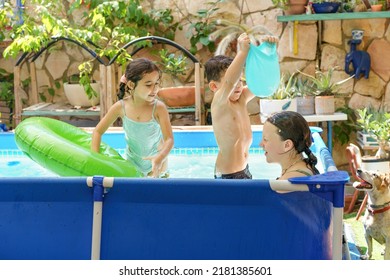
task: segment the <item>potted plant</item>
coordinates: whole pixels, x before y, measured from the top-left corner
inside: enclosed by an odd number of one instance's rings
[[[388,147],[390,139],[390,113],[386,112],[383,110],[376,110],[370,107],[357,110],[358,117],[357,119],[357,123],[363,131],[373,136],[377,140],[379,148],[375,156],[381,159],[388,159],[389,155],[386,151],[386,147]]]
[[[318,115],[334,114],[335,110],[335,95],[339,94],[339,87],[344,83],[355,77],[353,75],[343,80],[336,82],[334,82],[332,78],[334,72],[336,68],[332,66],[326,73],[317,69],[314,76],[298,71],[303,75],[309,78],[309,79],[313,84],[312,92],[315,94],[315,113]]]
[[[64,92],[69,102],[72,106],[79,107],[86,107],[95,106],[100,103],[100,95],[99,84],[96,80],[80,81],[88,76],[83,76],[79,74],[73,74],[68,77],[67,81],[63,83],[64,88]]]
[[[370,0],[369,3],[370,3],[371,11],[375,12],[380,11],[381,11],[383,7],[383,3],[379,3],[378,0]]]
[[[290,75],[286,74],[282,74],[278,87],[274,93],[270,96],[266,98],[260,98],[260,112],[262,117],[265,117],[275,112],[287,110],[290,111],[297,111],[297,100],[294,98],[296,94],[296,84],[297,80],[296,78],[297,72]]]
[[[194,106],[195,102],[195,86],[184,86],[179,79],[179,76],[184,76],[187,72],[187,60],[185,56],[181,55],[175,55],[175,53],[170,53],[167,49],[163,49],[159,51],[159,55],[161,60],[162,61],[158,63],[161,65],[162,72],[168,76],[171,81],[167,82],[168,86],[165,86],[159,90],[158,97],[169,107],[185,107]]]
[[[296,79],[295,87],[296,87],[295,93],[295,97],[297,101],[297,112],[303,115],[313,115],[315,112],[315,95],[313,92],[313,82],[311,81],[306,77],[301,76],[297,76]]]
[[[354,0],[344,0],[342,3],[342,11],[345,12],[353,12],[355,7],[356,7],[356,1]]]
[[[341,1],[337,0],[316,0],[312,1],[312,7],[315,13],[337,13],[341,5]]]
[[[283,9],[286,15],[301,14],[305,13],[305,7],[308,3],[310,1],[306,0],[272,0],[273,4],[278,7]]]

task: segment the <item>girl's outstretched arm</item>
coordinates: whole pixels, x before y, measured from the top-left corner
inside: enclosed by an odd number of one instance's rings
[[[92,135],[91,150],[99,153],[100,151],[101,138],[102,136],[117,118],[121,116],[122,108],[122,106],[118,100],[111,108],[110,108],[106,115],[102,118],[93,131]]]

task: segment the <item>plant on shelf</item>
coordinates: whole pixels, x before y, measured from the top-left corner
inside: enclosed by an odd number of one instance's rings
[[[79,74],[72,74],[67,77],[63,84],[64,88],[64,92],[70,104],[76,107],[87,107],[94,106],[98,105],[100,101],[100,97],[99,84],[97,81],[90,78],[91,69],[85,69],[85,67],[93,68],[91,61],[87,61],[79,65]],[[82,93],[85,92],[85,95]]]
[[[320,70],[316,70],[314,76],[299,71],[301,74],[309,78],[313,83],[313,90],[312,92],[317,96],[334,96],[338,94],[340,86],[346,82],[354,78],[354,75],[347,78],[343,80],[336,82],[333,81],[333,77],[334,71],[338,68],[336,67],[332,67],[326,72],[324,72]]]
[[[342,11],[345,12],[353,12],[355,7],[356,7],[356,0],[344,0],[342,3]]]
[[[272,0],[272,3],[276,6],[280,8],[284,8],[283,9],[287,8],[288,3],[289,5],[289,0]]]
[[[342,1],[340,0],[313,0],[309,2],[316,3],[338,3]]]
[[[316,114],[333,114],[335,111],[335,102],[334,97],[340,95],[345,96],[345,94],[339,92],[340,86],[346,82],[354,78],[354,75],[340,81],[336,82],[333,81],[333,76],[334,72],[337,68],[332,66],[326,73],[320,70],[316,70],[314,76],[300,71],[298,72],[300,73],[308,78],[313,84],[312,92],[315,94],[315,106]]]
[[[378,111],[371,107],[367,107],[369,108],[357,109],[358,118],[357,119],[357,123],[363,131],[375,137],[378,142],[379,148],[375,156],[379,158],[384,159],[389,158],[389,154],[386,152],[386,148],[389,144],[390,138],[390,113],[383,110],[383,109]]]
[[[371,11],[381,11],[383,7],[384,2],[383,4],[381,1],[375,0],[369,0],[370,5],[371,7]]]
[[[295,87],[296,89],[295,96],[297,100],[297,112],[301,113],[303,115],[311,115],[315,113],[315,105],[314,100],[315,96],[313,92],[313,82],[311,81],[306,77],[300,75],[296,77],[296,82]]]
[[[310,96],[314,97],[315,95],[313,91],[313,82],[306,77],[300,76],[297,75],[296,77],[295,90],[296,91],[295,96],[300,97],[305,97]]]
[[[340,0],[315,0],[313,1],[312,2],[312,7],[315,13],[334,13],[338,12],[340,6],[342,1]]]
[[[260,99],[260,112],[262,116],[266,116],[274,112],[287,110],[292,111],[297,111],[297,100],[294,98],[296,94],[296,86],[297,78],[296,80],[297,71],[292,74],[282,74],[278,87],[272,95],[268,97]]]
[[[305,11],[305,7],[308,3],[310,1],[306,0],[272,0],[272,2],[275,6],[280,8],[284,10],[285,12],[285,14],[303,14]]]
[[[292,73],[294,74],[283,74],[281,75],[281,79],[277,89],[276,90],[269,98],[270,99],[282,100],[283,99],[291,99],[295,97],[297,92],[296,83],[297,85],[297,77],[296,79],[297,72]]]

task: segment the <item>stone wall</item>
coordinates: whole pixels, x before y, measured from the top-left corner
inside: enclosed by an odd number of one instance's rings
[[[303,21],[298,23],[298,53],[294,54],[291,48],[292,23],[285,23],[277,22],[276,17],[283,14],[283,10],[273,7],[271,0],[233,0],[224,1],[214,15],[217,18],[227,19],[234,22],[243,23],[249,26],[262,25],[280,38],[278,49],[282,72],[293,72],[298,69],[305,72],[313,74],[317,66],[326,71],[330,66],[339,66],[341,70],[335,73],[334,80],[340,80],[349,76],[343,71],[345,56],[349,50],[348,42],[351,38],[351,29],[364,29],[363,41],[357,48],[367,51],[371,57],[371,70],[369,79],[361,78],[357,80],[352,80],[343,85],[343,92],[347,93],[346,98],[338,98],[336,107],[347,105],[353,109],[365,107],[369,104],[378,109],[382,107],[390,109],[390,64],[390,36],[389,19],[370,19],[319,21]],[[65,72],[75,72],[79,60],[83,58],[86,54],[80,50],[71,47],[59,52],[48,52],[36,62],[39,89],[44,93],[49,88],[56,88],[53,84],[54,80],[63,76]],[[193,20],[198,10],[206,8],[208,0],[144,0],[143,8],[171,8],[175,19],[183,24],[183,29],[176,32],[175,42],[189,49],[190,45],[189,40],[185,35],[190,24],[188,19]],[[258,98],[249,104],[252,124],[260,124]],[[335,138],[334,155],[336,162],[344,163],[344,154],[343,147],[339,147]],[[197,56],[201,62],[205,62],[212,54],[204,47],[199,46]],[[15,60],[5,60],[0,56],[0,67],[12,73]],[[56,89],[56,96],[50,97],[53,102],[64,100],[62,89]],[[22,79],[29,77],[29,65],[24,65],[22,69]],[[181,117],[173,124],[191,124],[191,120]],[[206,102],[210,102],[212,97],[206,90]],[[99,73],[95,70],[97,78]],[[72,16],[77,18],[77,14]]]

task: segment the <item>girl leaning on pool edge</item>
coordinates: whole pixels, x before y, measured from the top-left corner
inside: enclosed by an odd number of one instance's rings
[[[317,163],[317,159],[310,149],[312,143],[311,132],[308,123],[299,113],[291,111],[283,111],[281,112],[274,113],[268,117],[263,127],[263,133],[260,145],[264,150],[267,162],[280,164],[282,171],[280,177],[276,178],[279,180],[285,180],[289,178],[296,177],[311,176],[319,173],[315,166]]]

